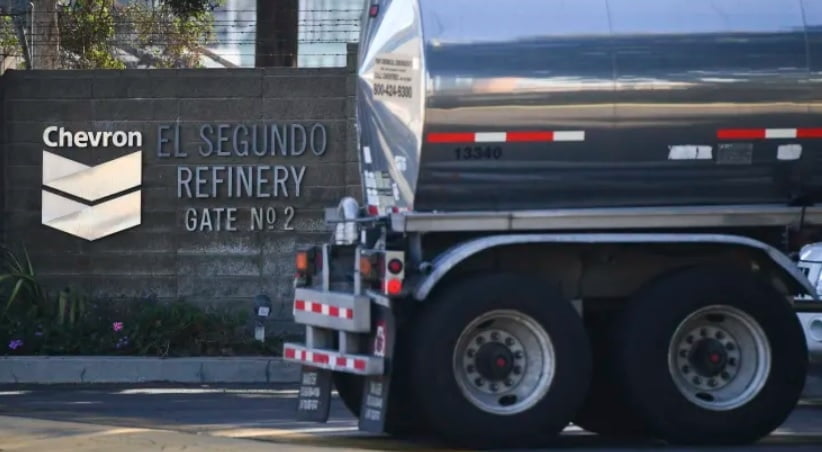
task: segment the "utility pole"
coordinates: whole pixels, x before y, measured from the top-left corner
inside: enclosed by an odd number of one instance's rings
[[[297,67],[298,39],[299,0],[257,0],[256,23],[255,67]]]

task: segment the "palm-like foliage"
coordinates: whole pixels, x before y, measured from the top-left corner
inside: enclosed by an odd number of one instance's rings
[[[3,311],[4,316],[13,305],[21,300],[30,303],[39,308],[45,307],[46,297],[44,290],[38,282],[31,260],[27,251],[24,247],[20,258],[11,250],[3,245],[0,249],[2,253],[2,271],[0,275],[0,294],[4,294]]]

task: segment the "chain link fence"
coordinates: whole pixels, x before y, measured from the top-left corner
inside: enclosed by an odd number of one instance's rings
[[[84,69],[89,68],[211,68],[254,67],[256,58],[263,52],[276,52],[271,46],[260,48],[259,41],[294,40],[293,31],[272,29],[257,14],[258,0],[223,0],[204,14],[182,18],[172,13],[158,0],[37,0],[25,3],[22,10],[1,7],[21,0],[0,0],[0,57],[4,68],[23,68],[30,54],[34,68]],[[365,7],[365,0],[300,0],[296,13],[297,67],[344,67],[346,63],[347,44],[357,42],[360,31],[360,20]],[[52,3],[55,7],[54,12],[38,11],[37,6]]]

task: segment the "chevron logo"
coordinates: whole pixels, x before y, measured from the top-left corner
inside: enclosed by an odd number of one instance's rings
[[[142,175],[142,152],[138,151],[95,166],[88,166],[44,150],[43,155],[42,224],[47,226],[89,241],[93,241],[139,225],[141,221],[141,190],[133,190],[141,185]]]

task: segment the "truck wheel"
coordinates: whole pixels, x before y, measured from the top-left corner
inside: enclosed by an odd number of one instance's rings
[[[511,275],[495,275],[471,279],[455,285],[428,302],[416,325],[412,371],[418,403],[433,432],[455,445],[470,447],[525,445],[553,437],[564,429],[580,406],[588,389],[591,369],[590,349],[581,319],[569,302],[563,299],[549,286],[537,283],[534,279]]]
[[[613,349],[615,318],[617,313],[608,313],[586,315],[585,322],[592,348],[593,368],[591,386],[583,405],[573,420],[574,424],[588,431],[603,436],[619,438],[645,438],[651,435],[647,426],[637,414],[625,396],[625,392],[617,380],[615,354]]]
[[[672,443],[695,445],[751,443],[770,433],[782,423],[796,406],[804,384],[808,355],[803,331],[785,296],[750,273],[720,268],[709,267],[685,270],[656,281],[636,296],[623,314],[617,337],[621,381],[637,410],[657,436]]]

